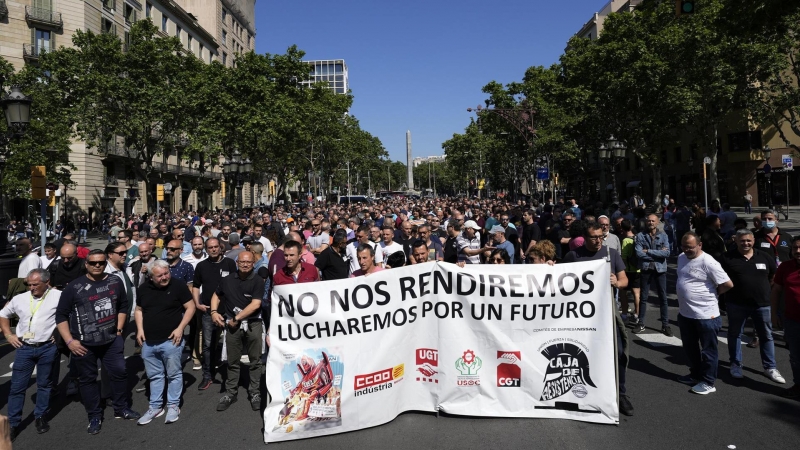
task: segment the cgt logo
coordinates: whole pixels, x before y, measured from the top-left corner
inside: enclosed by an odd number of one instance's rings
[[[521,368],[518,363],[521,359],[521,351],[497,351],[497,358],[499,361],[497,368],[497,387],[521,387]]]
[[[422,376],[416,377],[416,381],[428,382],[433,383],[438,383],[438,379],[436,379],[436,375],[438,372],[438,350],[427,348],[420,348],[416,350],[416,360],[417,370]]]

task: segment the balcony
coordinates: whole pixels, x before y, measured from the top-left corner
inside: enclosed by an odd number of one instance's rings
[[[114,187],[118,186],[118,180],[116,176],[105,176],[104,180],[104,184],[107,186],[112,186]]]
[[[43,52],[51,50],[46,46],[34,44],[23,44],[23,57],[25,61],[30,62],[37,62]]]
[[[6,0],[0,0],[0,19],[6,19],[8,16],[8,10],[6,2]]]
[[[177,174],[180,173],[180,167],[179,165],[171,164],[167,164],[166,171],[168,173],[173,173]]]
[[[29,25],[36,25],[54,28],[57,29],[61,29],[63,25],[62,17],[60,12],[55,12],[49,9],[42,8],[26,5],[25,10],[25,18]]]
[[[115,145],[110,143],[105,146],[107,147],[100,149],[106,156],[117,156],[119,157],[137,159],[139,156],[139,152],[136,150],[130,149],[119,143]]]

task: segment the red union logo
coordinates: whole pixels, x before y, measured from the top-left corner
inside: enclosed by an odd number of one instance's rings
[[[358,390],[361,389],[383,383],[388,382],[393,380],[393,368],[390,368],[369,374],[356,376],[354,382],[354,389]]]
[[[438,366],[438,350],[426,348],[417,349],[416,356],[416,365],[422,365],[427,363],[433,366]]]
[[[521,359],[521,351],[497,351],[497,358],[500,362],[497,367],[497,387],[521,387],[521,368],[518,363]]]

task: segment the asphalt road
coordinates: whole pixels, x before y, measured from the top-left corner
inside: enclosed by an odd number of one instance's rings
[[[668,283],[671,300],[670,314],[676,338],[667,338],[658,331],[657,314],[650,314],[647,333],[632,337],[628,375],[628,392],[635,409],[634,417],[621,416],[619,427],[561,420],[469,417],[410,412],[402,414],[390,423],[369,429],[307,440],[269,444],[282,449],[306,449],[310,446],[329,449],[377,448],[393,449],[536,448],[695,449],[792,449],[800,440],[800,402],[781,398],[779,393],[793,382],[785,342],[776,338],[776,356],[779,368],[789,383],[779,386],[762,375],[758,349],[743,348],[745,380],[734,380],[729,376],[725,326],[720,337],[720,360],[717,392],[703,397],[689,393],[688,387],[677,382],[676,377],[687,373],[686,360],[678,339],[677,304],[674,298],[674,265]],[[28,391],[21,434],[13,446],[20,449],[66,448],[95,449],[147,447],[154,448],[251,448],[263,446],[263,415],[250,409],[245,389],[241,388],[238,402],[225,412],[214,411],[222,389],[220,383],[203,392],[196,391],[201,373],[192,370],[190,364],[185,367],[185,390],[180,421],[166,426],[161,418],[142,428],[131,422],[112,419],[113,411],[107,407],[102,433],[93,437],[86,433],[86,412],[77,400],[59,396],[51,407],[51,432],[38,436],[34,430],[32,412],[36,389],[34,380]],[[6,413],[13,349],[3,342],[0,346],[0,412]],[[140,358],[133,356],[127,359],[131,387],[142,385],[137,376],[144,370]],[[132,392],[133,408],[142,412],[148,407],[145,393]],[[786,231],[800,233],[798,222],[788,221],[781,224]],[[126,354],[133,354],[133,342],[128,341]],[[63,362],[62,375],[68,370]]]

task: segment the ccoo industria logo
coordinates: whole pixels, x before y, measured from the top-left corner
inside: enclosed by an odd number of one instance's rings
[[[549,346],[540,353],[548,360],[548,365],[545,373],[544,386],[542,391],[541,400],[550,400],[560,397],[574,388],[581,392],[580,398],[586,395],[585,385],[596,387],[590,376],[588,355],[576,345],[568,343],[557,343]]]

